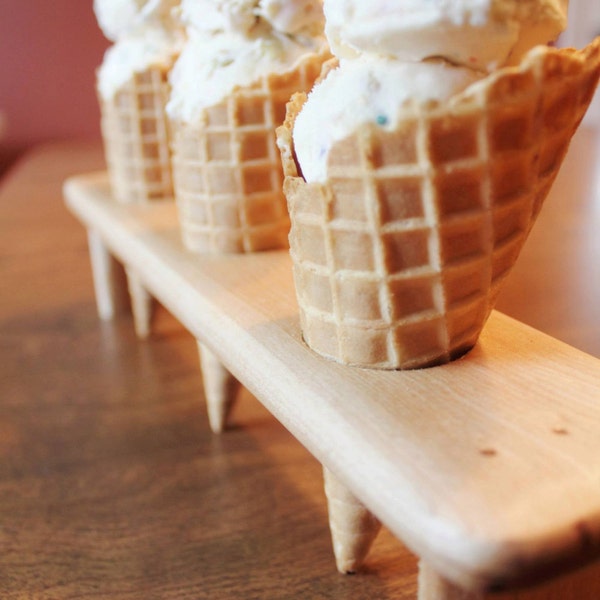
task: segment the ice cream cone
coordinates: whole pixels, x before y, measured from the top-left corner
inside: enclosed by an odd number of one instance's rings
[[[275,130],[284,120],[286,105],[293,93],[310,89],[320,70],[326,55],[314,53],[306,56],[293,70],[282,74],[272,74],[247,87],[238,87],[219,104],[205,109],[198,125],[177,121],[172,122],[175,193],[184,244],[191,251],[205,253],[239,253],[287,247],[289,224],[286,202],[282,189],[283,175],[281,162],[276,143]]]
[[[169,86],[167,80],[168,71],[160,66],[154,66],[136,74],[109,99],[99,94],[101,113],[101,128],[110,183],[114,197],[121,203],[139,203],[173,196],[168,127],[165,108],[169,93]]]
[[[305,98],[299,95],[289,104],[286,124],[277,131],[286,176],[284,186],[291,217],[290,245],[303,336],[308,345],[320,354],[346,364],[389,369],[415,368],[444,363],[472,349],[493,307],[499,288],[515,261],[559,169],[569,143],[592,98],[600,73],[600,38],[581,51],[538,47],[528,54],[520,66],[498,70],[446,103],[405,106],[397,127],[392,132],[376,125],[363,125],[353,135],[335,144],[329,154],[326,184],[305,183],[294,160],[292,133],[294,119]]]

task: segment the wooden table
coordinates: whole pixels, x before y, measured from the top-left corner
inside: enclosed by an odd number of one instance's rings
[[[2,262],[2,419],[0,423],[0,542],[0,594],[2,598],[170,598],[415,598],[417,560],[386,531],[379,535],[368,558],[365,573],[351,578],[336,574],[331,554],[320,466],[246,391],[233,410],[234,429],[219,437],[210,433],[204,408],[195,341],[166,311],[158,309],[150,339],[140,344],[127,313],[108,324],[97,321],[84,230],[64,210],[60,189],[64,177],[102,167],[99,148],[70,144],[42,148],[24,159],[0,190]],[[597,255],[598,185],[593,165],[599,163],[596,136],[583,130],[577,137],[565,168],[499,304],[500,309],[600,357],[600,314],[598,306],[598,272],[592,262]],[[567,280],[575,285],[567,290],[559,282]],[[566,235],[555,245],[559,231]]]

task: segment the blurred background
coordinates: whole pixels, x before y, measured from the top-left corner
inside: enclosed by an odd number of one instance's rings
[[[0,0],[0,125],[0,174],[21,154],[30,147],[46,141],[77,138],[100,139],[99,124],[99,112],[94,88],[95,72],[109,43],[103,36],[96,23],[91,0]],[[600,33],[600,0],[570,0],[570,26],[561,39],[561,45],[582,46]],[[600,94],[597,93],[594,103],[587,116],[586,123],[600,126]]]
[[[0,172],[31,146],[51,140],[74,138],[100,138],[99,125],[99,113],[94,88],[95,72],[109,43],[98,28],[92,6],[92,0],[0,0],[0,111],[3,115],[0,138]]]

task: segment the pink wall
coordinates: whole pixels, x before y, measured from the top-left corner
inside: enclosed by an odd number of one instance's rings
[[[0,139],[0,163],[31,145],[51,139],[78,138],[99,138],[99,113],[94,88],[95,72],[109,43],[98,28],[92,8],[92,0],[0,0],[0,110],[6,118],[4,135]]]

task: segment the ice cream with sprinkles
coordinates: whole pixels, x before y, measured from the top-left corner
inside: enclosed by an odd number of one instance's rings
[[[535,45],[551,43],[566,26],[567,0],[394,0],[325,0],[326,33],[332,52],[339,58],[339,64],[322,83],[314,88],[296,121],[293,144],[306,181],[324,181],[326,177],[326,158],[333,143],[344,138],[363,123],[372,122],[387,128],[394,128],[399,108],[408,100],[423,103],[446,100],[501,66],[518,63],[525,52]]]
[[[566,1],[552,0],[325,0],[326,32],[335,59],[309,94],[296,94],[288,105],[286,121],[277,134],[285,175],[284,187],[291,220],[290,251],[303,340],[316,353],[346,365],[384,369],[409,369],[429,367],[458,359],[474,347],[494,306],[503,282],[513,267],[565,157],[571,139],[587,109],[600,76],[600,36],[581,51],[551,43],[566,25]]]

